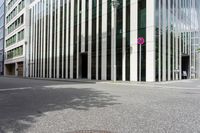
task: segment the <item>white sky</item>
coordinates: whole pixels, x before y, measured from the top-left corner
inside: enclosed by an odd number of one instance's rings
[[[0,0],[0,6],[2,4],[4,0]]]

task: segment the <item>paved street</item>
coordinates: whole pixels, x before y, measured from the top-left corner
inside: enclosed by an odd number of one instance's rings
[[[0,77],[0,133],[77,133],[82,130],[101,130],[105,133],[200,133],[200,80],[190,80],[156,83],[136,83],[122,82],[116,83],[108,82],[86,83],[81,82],[53,81],[28,79],[8,78]]]

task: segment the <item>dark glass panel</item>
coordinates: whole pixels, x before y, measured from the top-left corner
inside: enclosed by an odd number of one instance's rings
[[[108,11],[107,18],[107,80],[111,80],[111,37],[112,29],[111,31],[112,26],[112,22],[111,17],[112,19],[111,12],[112,6],[111,8],[112,4],[111,6],[111,0],[108,0],[107,13]]]
[[[142,37],[146,40],[146,0],[142,0],[138,1],[138,37]],[[138,80],[141,81],[146,81],[146,41],[145,44],[143,45],[138,45],[138,65],[139,63],[138,68]],[[141,80],[139,76],[139,75],[141,75]],[[140,60],[141,58],[141,62],[140,64]]]
[[[85,4],[86,8],[85,12],[86,16],[85,15],[86,19],[85,22],[86,20],[85,25],[85,30],[86,28],[85,35],[85,50],[87,53],[88,49],[88,24],[89,12],[88,14],[89,10],[89,0],[86,0],[86,6]]]
[[[116,58],[116,72],[117,80],[122,80],[122,53],[123,37],[123,31],[122,33],[123,29],[123,0],[118,0],[119,4],[118,8],[117,9],[117,21],[116,19],[117,23],[116,40],[116,56],[115,54]]]
[[[67,57],[66,52],[66,42],[67,44],[66,40],[67,41],[65,37],[66,37],[67,28],[67,24],[66,20],[67,22],[66,16],[67,18],[67,1],[64,0],[64,73],[63,71],[64,75],[64,79],[65,78],[67,77],[66,72],[67,71],[66,68],[66,55]]]
[[[55,16],[55,1],[53,1],[53,5],[51,6],[53,6],[53,10],[52,23],[52,34],[51,32],[52,36],[52,53],[51,58],[52,56],[52,65],[51,63],[52,67],[50,68],[52,68],[51,72],[52,76],[53,79],[54,77],[54,59],[55,61],[54,57],[55,59],[54,55],[55,51],[54,47],[54,43],[55,39],[54,40],[55,36],[54,37],[55,33],[54,34],[55,30],[55,27],[54,29],[55,25],[55,19],[56,21]]]
[[[102,31],[102,0],[99,0],[99,38],[98,39],[99,41],[98,46],[99,44],[98,50],[99,48],[98,55],[99,53],[98,62],[98,79],[101,80],[101,61],[102,53],[101,55],[102,51],[102,33],[101,35]]]
[[[92,47],[92,51],[91,52],[92,58],[91,62],[92,60],[91,64],[92,66],[91,70],[92,69],[91,73],[92,73],[91,77],[93,78],[91,79],[96,79],[96,5],[97,7],[96,2],[96,0],[92,0],[92,45],[91,43]]]
[[[130,0],[126,0],[126,80],[130,80]]]
[[[60,52],[59,57],[59,78],[62,78],[62,72],[63,74],[62,70],[63,64],[62,60],[63,56],[62,52],[63,46],[62,48],[63,38],[63,0],[60,0],[60,6],[59,4],[60,8],[60,27],[59,32],[60,36],[59,45],[59,54]]]
[[[71,35],[71,30],[70,29],[72,28],[69,28],[68,31],[68,36],[69,34],[68,39],[69,37],[68,42],[68,78],[70,78],[70,45],[71,37],[70,39]],[[69,19],[68,17],[69,22],[69,26],[68,27],[72,26],[71,25],[71,20],[70,22],[71,18],[70,20],[71,16],[71,3],[69,0]]]
[[[82,45],[81,47],[82,41],[81,43],[82,39],[82,20],[83,22],[82,17],[82,13],[83,15],[82,8],[82,1],[80,1],[79,8],[79,13],[78,11],[79,17],[79,39],[78,37],[79,42],[78,40],[79,44],[78,43],[79,47],[78,53],[79,61],[78,59],[79,63],[79,67],[78,65],[79,69],[79,71],[78,72],[80,78],[81,76],[81,71],[82,73],[81,66],[81,62],[82,64],[81,59],[81,51]],[[84,24],[83,27],[85,26]]]
[[[73,51],[74,49],[73,58],[73,78],[75,79],[76,78],[77,68],[77,0],[74,0],[74,46]]]

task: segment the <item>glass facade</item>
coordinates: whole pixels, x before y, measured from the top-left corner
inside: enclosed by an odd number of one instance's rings
[[[113,80],[113,61],[114,59],[112,55],[113,47],[116,47],[116,70],[117,80],[130,81],[162,81],[182,79],[182,74],[185,70],[188,74],[188,78],[191,78],[191,66],[195,59],[192,54],[193,46],[191,42],[192,31],[196,29],[191,25],[199,19],[193,15],[197,10],[197,0],[154,0],[150,1],[144,0],[118,0],[119,4],[116,13],[118,14],[115,21],[114,10],[110,0],[75,0],[71,1],[57,0],[41,0],[30,5],[30,42],[30,50],[31,52],[29,70],[31,77],[60,78],[86,78],[96,80]],[[136,41],[141,37],[145,39],[144,44],[140,46]],[[116,36],[116,43],[113,46],[113,35]],[[116,34],[114,35],[114,26],[116,20]]]
[[[139,0],[138,3],[138,38],[143,37],[141,38],[145,38],[143,39],[146,40],[146,0]],[[146,43],[142,44],[144,45],[139,45],[137,46],[138,52],[138,81],[146,81]]]
[[[183,73],[187,72],[187,78],[193,78],[195,74],[192,69],[196,69],[194,67],[196,62],[196,58],[193,54],[195,50],[194,44],[192,42],[192,36],[193,32],[199,30],[199,22],[198,18],[199,10],[199,1],[197,0],[156,0],[156,18],[155,16],[156,21],[156,25],[155,29],[156,37],[155,41],[156,49],[156,81],[161,81],[178,80],[184,78]]]

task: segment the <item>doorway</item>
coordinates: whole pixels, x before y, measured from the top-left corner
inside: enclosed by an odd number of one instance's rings
[[[15,63],[11,64],[6,64],[5,67],[6,72],[5,73],[6,75],[10,75],[15,76]]]
[[[80,77],[83,78],[87,78],[88,70],[88,57],[87,53],[81,53],[80,56]]]
[[[19,78],[20,77],[24,76],[23,75],[23,62],[19,62],[16,64],[18,64],[18,68],[17,69]]]
[[[182,79],[187,79],[189,75],[189,55],[183,55],[182,58]],[[187,76],[184,75],[185,72]]]

